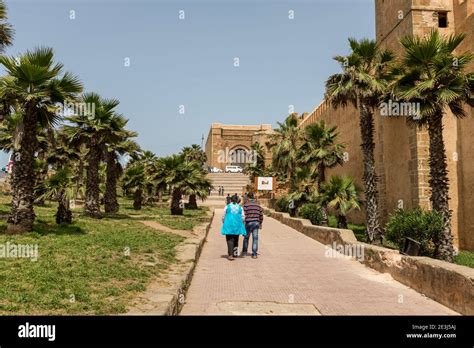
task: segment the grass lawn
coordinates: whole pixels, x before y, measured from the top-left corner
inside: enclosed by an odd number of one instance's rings
[[[361,224],[356,224],[348,223],[348,229],[352,230],[357,240],[361,242],[365,242],[365,232],[366,228],[365,225]],[[332,215],[329,215],[328,220],[328,226],[331,227],[336,228],[337,226],[337,220],[336,216]]]
[[[22,258],[0,258],[0,314],[115,314],[125,312],[129,301],[139,292],[143,291],[153,278],[158,277],[171,263],[175,262],[175,247],[184,239],[180,236],[161,232],[145,226],[140,221],[142,215],[171,227],[186,228],[190,229],[201,222],[206,216],[206,210],[186,211],[183,221],[178,218],[171,217],[168,209],[145,207],[140,211],[131,210],[132,202],[122,201],[120,213],[98,220],[80,216],[81,209],[74,211],[74,224],[57,226],[54,221],[56,203],[43,207],[34,207],[37,217],[33,232],[20,235],[5,235],[6,225],[4,219],[0,223],[0,244],[38,244],[38,261]],[[0,214],[5,215],[9,210],[8,204],[11,199],[7,196],[0,196]]]
[[[192,230],[195,226],[207,221],[209,221],[208,212],[208,207],[201,207],[196,210],[191,210],[185,209],[182,216],[171,215],[170,208],[143,206],[141,210],[133,210],[133,201],[121,201],[120,203],[123,211],[129,216],[135,217],[141,220],[149,220],[158,222],[163,225],[173,229],[184,230]]]
[[[460,251],[460,253],[455,257],[454,262],[457,264],[467,266],[473,268],[474,268],[474,252],[468,251]]]

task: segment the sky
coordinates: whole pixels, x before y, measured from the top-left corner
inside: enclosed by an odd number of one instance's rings
[[[297,113],[310,112],[323,100],[324,83],[328,76],[340,70],[331,57],[348,53],[347,37],[375,38],[374,0],[88,0],[6,0],[10,22],[15,30],[14,45],[5,52],[9,55],[16,55],[38,46],[54,47],[56,60],[62,62],[67,70],[80,77],[87,91],[94,91],[107,98],[116,98],[121,101],[117,110],[129,119],[128,128],[139,133],[137,140],[142,147],[162,156],[177,152],[184,146],[201,143],[202,135],[206,139],[211,123],[236,124],[275,124],[288,116],[291,104]],[[5,163],[8,156],[2,155],[0,162]]]

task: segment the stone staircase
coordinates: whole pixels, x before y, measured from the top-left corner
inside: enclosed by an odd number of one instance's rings
[[[219,196],[218,190],[220,185],[224,187],[224,196],[227,196],[227,194],[233,195],[234,193],[243,194],[245,190],[246,185],[249,184],[249,179],[247,175],[240,173],[209,173],[207,176],[212,182],[214,189],[211,194],[206,200],[207,204],[205,205],[220,206],[225,205],[225,197]]]

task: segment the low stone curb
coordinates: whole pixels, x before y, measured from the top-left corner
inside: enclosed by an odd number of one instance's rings
[[[204,224],[200,224],[193,229],[193,233],[196,234],[196,237],[186,239],[183,243],[177,246],[177,258],[180,262],[171,266],[170,273],[166,277],[165,281],[171,285],[164,287],[158,283],[150,285],[147,290],[151,295],[146,298],[148,303],[140,305],[135,305],[133,309],[126,314],[131,315],[156,315],[171,316],[178,315],[185,302],[185,296],[192,279],[193,273],[212,223],[215,212],[209,215],[210,220]]]
[[[198,238],[188,239],[185,244],[177,247],[178,251],[178,258],[181,262],[185,262],[187,266],[185,270],[182,274],[181,278],[177,285],[175,293],[168,306],[167,311],[162,315],[178,315],[185,302],[185,296],[191,282],[193,274],[209,231],[214,217],[215,211],[212,212],[210,219],[206,224],[202,224],[194,228],[193,232],[206,231]]]
[[[363,259],[358,261],[382,273],[388,273],[397,281],[464,315],[474,315],[474,269],[426,257],[415,257],[403,255],[396,250],[386,248],[358,242],[352,230],[326,227],[314,225],[307,219],[293,218],[287,213],[283,213],[264,207],[265,214],[319,242],[333,248],[334,244],[344,246],[363,248]]]

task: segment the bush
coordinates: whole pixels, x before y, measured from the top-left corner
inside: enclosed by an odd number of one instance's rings
[[[286,196],[285,196],[278,198],[275,203],[275,210],[278,212],[283,212],[288,213],[289,211],[289,202]]]
[[[301,206],[298,211],[298,215],[302,218],[309,219],[313,225],[320,225],[323,219],[321,208],[318,204],[310,203],[308,203]]]
[[[401,251],[403,250],[406,236],[421,243],[420,248],[420,255],[433,257],[436,250],[435,246],[440,234],[443,229],[443,218],[437,211],[424,211],[417,207],[416,209],[412,210],[397,209],[391,216],[386,226],[386,230],[385,237],[397,245]]]

